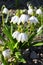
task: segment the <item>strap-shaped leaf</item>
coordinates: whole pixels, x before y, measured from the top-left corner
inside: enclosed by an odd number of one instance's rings
[[[36,33],[32,33],[30,36],[28,41],[32,41],[33,39],[36,35]]]
[[[17,48],[18,48],[18,41],[16,44],[15,42],[14,49]]]
[[[4,25],[3,32],[8,38],[12,39],[12,38],[7,26],[5,26]]]
[[[43,44],[43,42],[36,42],[36,44],[35,42],[33,46],[42,46]]]
[[[37,36],[41,34],[42,32],[43,34],[43,25],[40,27],[39,28],[37,31]]]
[[[26,62],[24,58],[23,58],[21,53],[19,52],[15,52],[15,55],[19,62],[27,63]]]

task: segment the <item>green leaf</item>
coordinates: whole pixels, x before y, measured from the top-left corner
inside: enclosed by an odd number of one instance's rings
[[[10,42],[14,43],[13,39],[9,30],[9,27],[5,25],[4,29],[3,27],[3,32],[9,40]]]
[[[15,55],[19,62],[27,63],[26,62],[24,58],[23,58],[20,52],[15,52]]]
[[[43,34],[43,25],[40,27],[39,28],[37,31],[37,36],[41,34],[42,32]]]
[[[10,32],[9,33],[9,29],[6,25],[3,29],[3,33],[10,39],[12,39]]]
[[[13,48],[15,48],[13,49],[18,48],[17,45],[18,47],[18,42],[16,43],[15,44]]]
[[[30,36],[28,41],[32,41],[36,34],[37,33],[32,33]]]
[[[17,57],[18,59],[20,55],[21,57],[21,53],[19,52],[15,52],[16,59]]]
[[[20,62],[25,63],[26,63],[25,59],[21,57],[19,60]]]
[[[8,42],[8,45],[7,43],[9,50],[10,48],[12,52],[14,50],[13,46],[14,48],[14,44],[10,42]]]
[[[8,65],[7,59],[6,61],[2,55],[1,54],[1,59],[3,64],[6,65]]]
[[[40,43],[34,43],[33,47],[34,46],[42,46],[43,44],[43,42],[38,42]]]

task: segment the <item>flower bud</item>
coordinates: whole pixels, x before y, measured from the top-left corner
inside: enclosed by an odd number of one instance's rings
[[[8,9],[6,8],[4,8],[2,12],[4,14],[8,14]]]

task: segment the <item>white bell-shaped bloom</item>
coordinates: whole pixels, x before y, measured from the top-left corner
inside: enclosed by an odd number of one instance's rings
[[[40,14],[38,15],[42,14],[42,10],[40,8],[36,10],[36,14]]]
[[[5,58],[9,58],[11,53],[10,54],[10,50],[8,48],[6,51],[5,49],[2,53]]]
[[[8,9],[6,8],[4,8],[2,12],[2,13],[7,14],[8,14]]]
[[[19,17],[18,16],[14,16],[12,17],[10,22],[14,24],[17,23],[18,23],[19,19]]]
[[[0,65],[5,65],[3,63]]]
[[[31,9],[31,5],[28,5],[28,9]]]
[[[27,34],[23,33],[20,33],[17,40],[18,40],[19,43],[21,40],[22,44],[23,42],[27,42],[28,41],[28,37]]]
[[[29,16],[26,14],[22,14],[19,19],[18,25],[19,24],[22,22],[24,24],[26,22],[28,22]]]
[[[28,12],[29,15],[32,15],[33,13],[33,9],[29,9]]]
[[[29,20],[31,24],[34,23],[34,24],[38,23],[38,19],[34,16],[33,16],[29,18]]]
[[[12,36],[15,40],[15,37],[17,39],[19,34],[21,34],[17,31],[15,31],[12,35]]]

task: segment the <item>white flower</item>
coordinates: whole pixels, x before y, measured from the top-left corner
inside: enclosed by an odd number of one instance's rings
[[[12,17],[10,22],[12,23],[13,21],[13,24],[17,23],[19,21],[19,17],[18,16],[14,16]]]
[[[0,65],[5,65],[3,63]]]
[[[38,15],[42,14],[42,10],[40,8],[36,10],[36,14],[40,14]]]
[[[30,6],[29,4],[28,9],[31,9],[31,5]]]
[[[10,56],[10,50],[8,48],[6,51],[5,49],[2,53],[5,58],[9,58]]]
[[[29,18],[29,20],[31,24],[34,23],[34,24],[38,23],[38,19],[34,16],[33,16]]]
[[[17,40],[18,40],[19,43],[21,40],[22,44],[23,42],[27,42],[28,40],[28,36],[24,33],[20,33]]]
[[[7,14],[8,14],[8,9],[6,8],[4,8],[2,12],[2,13]]]
[[[0,65],[5,65],[3,63]]]
[[[12,36],[15,40],[15,37],[17,39],[19,34],[21,34],[17,31],[15,31],[12,35]]]
[[[33,13],[33,9],[29,9],[28,12],[28,14],[32,15]]]
[[[22,22],[24,24],[26,22],[28,22],[29,16],[25,14],[22,14],[19,19],[18,25],[19,24]]]

